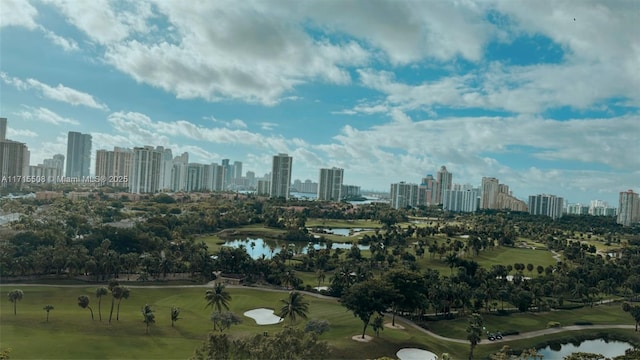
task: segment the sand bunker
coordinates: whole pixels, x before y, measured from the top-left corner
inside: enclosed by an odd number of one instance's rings
[[[328,286],[320,286],[318,287],[314,287],[314,289],[318,291],[325,290],[325,291],[328,290]]]
[[[436,360],[439,358],[434,353],[422,349],[414,348],[403,348],[397,352],[396,356],[401,360]]]
[[[284,320],[279,317],[280,316],[275,315],[273,309],[261,308],[250,310],[245,312],[244,315],[251,318],[255,320],[258,325],[267,325],[276,324]]]

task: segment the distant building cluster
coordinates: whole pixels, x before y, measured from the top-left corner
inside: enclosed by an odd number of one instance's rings
[[[318,182],[296,180],[291,183],[293,158],[287,154],[281,153],[273,156],[271,172],[259,178],[250,170],[243,177],[243,162],[223,158],[220,163],[205,164],[190,162],[188,152],[173,157],[171,149],[148,146],[136,147],[132,149],[116,147],[112,150],[101,149],[96,151],[94,173],[90,174],[92,147],[92,135],[72,131],[68,133],[66,155],[57,154],[37,165],[30,165],[30,153],[26,144],[6,139],[7,118],[0,118],[0,170],[1,186],[5,187],[24,178],[32,182],[77,183],[93,185],[105,185],[127,189],[129,194],[166,192],[237,191],[254,191],[259,195],[289,199],[292,192],[315,194],[320,201],[336,201],[361,195],[361,187],[354,185],[344,185],[344,169],[335,167],[319,169]],[[480,210],[509,210],[547,216],[555,219],[567,214],[617,217],[617,222],[626,227],[640,222],[640,200],[637,193],[631,190],[620,192],[618,209],[600,200],[592,200],[588,206],[578,203],[565,204],[565,200],[555,195],[546,194],[530,195],[527,202],[514,197],[508,185],[502,184],[495,177],[483,177],[479,188],[469,184],[454,184],[452,173],[443,165],[435,175],[427,174],[419,184],[401,181],[390,185],[390,205],[395,209],[411,207],[440,205],[443,210],[455,212],[474,212]]]

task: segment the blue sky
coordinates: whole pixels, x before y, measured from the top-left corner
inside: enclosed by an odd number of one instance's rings
[[[220,163],[223,158],[243,161],[244,167],[260,176],[269,171],[271,155],[285,151],[294,157],[293,178],[317,180],[319,167],[344,167],[346,183],[360,185],[365,189],[388,190],[390,182],[414,182],[446,165],[456,183],[480,184],[482,176],[498,177],[520,198],[539,193],[551,193],[579,203],[602,198],[617,207],[618,192],[630,189],[640,190],[640,4],[635,1],[325,1],[115,1],[49,1],[3,0],[0,6],[0,116],[9,118],[8,138],[28,143],[33,165],[57,153],[65,154],[67,131],[92,133],[94,150],[149,145],[170,147],[175,155],[188,151],[192,162]]]

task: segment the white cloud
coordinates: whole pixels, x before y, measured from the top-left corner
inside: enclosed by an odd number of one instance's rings
[[[0,28],[4,27],[13,26],[24,27],[28,29],[33,30],[37,28],[37,24],[35,18],[37,17],[38,13],[37,9],[30,4],[27,0],[3,0],[1,5]]]
[[[36,108],[22,105],[26,110],[19,111],[14,115],[30,120],[35,120],[57,125],[68,124],[77,125],[81,124],[75,120],[70,118],[66,118],[58,114],[53,111],[43,107]]]
[[[25,137],[31,137],[29,138],[38,137],[38,134],[30,130],[24,129],[19,129],[7,128],[7,132],[6,137],[9,139]]]
[[[145,33],[148,27],[146,23],[148,17],[151,16],[151,9],[149,3],[145,1],[137,1],[128,5],[120,4],[106,0],[81,1],[67,0],[44,0],[44,2],[54,6],[60,10],[66,17],[68,21],[86,34],[92,40],[100,44],[107,45],[128,38],[131,34],[139,32]],[[133,8],[131,9],[127,8],[127,5]]]
[[[55,44],[61,47],[66,51],[75,51],[79,50],[77,42],[72,39],[65,38],[56,34],[53,32],[42,27],[40,27],[44,34],[48,38]]]
[[[279,125],[279,124],[271,122],[261,122],[260,125],[262,130],[270,131],[272,130]]]
[[[108,120],[118,132],[129,136],[133,142],[140,144],[154,144],[163,145],[168,142],[168,136],[183,137],[192,140],[221,144],[238,144],[280,152],[285,152],[289,149],[286,138],[276,136],[265,136],[245,130],[233,129],[222,127],[211,128],[198,125],[185,120],[181,120],[169,122],[154,121],[144,114],[132,112],[117,112],[109,115]]]
[[[42,93],[43,96],[54,100],[64,102],[76,106],[80,105],[102,110],[108,110],[108,107],[104,104],[99,102],[90,94],[59,84],[57,86],[53,87],[31,78],[24,80],[17,78],[8,76],[6,73],[0,73],[0,78],[6,83],[14,86],[20,90],[26,90],[33,89]]]

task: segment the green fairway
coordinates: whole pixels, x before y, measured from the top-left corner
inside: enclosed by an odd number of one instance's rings
[[[548,322],[553,321],[559,322],[563,326],[574,325],[575,321],[590,322],[594,324],[633,324],[633,318],[628,314],[623,312],[619,303],[610,305],[605,305],[597,306],[592,308],[586,307],[580,309],[534,313],[516,313],[506,316],[483,314],[484,321],[487,331],[509,331],[514,330],[522,333],[537,330],[545,329]],[[467,323],[467,318],[462,318],[453,320],[428,322],[428,328],[442,336],[457,338],[463,338],[466,336],[465,327]]]
[[[6,301],[6,293],[15,287],[3,286],[0,290],[3,299],[0,309],[0,329],[1,349],[12,348],[11,358],[26,359],[58,358],[63,359],[184,359],[189,357],[211,329],[209,318],[210,309],[205,309],[204,288],[150,289],[132,288],[130,298],[121,302],[120,321],[115,320],[115,309],[111,326],[108,322],[110,297],[105,295],[102,302],[102,323],[98,319],[98,303],[93,293],[96,287],[23,287],[24,299],[17,304],[17,315],[13,315],[12,303]],[[334,351],[334,356],[340,358],[373,358],[385,355],[392,356],[402,347],[419,346],[440,354],[445,351],[456,353],[464,352],[467,347],[461,344],[442,344],[414,329],[400,330],[387,329],[370,343],[364,344],[351,340],[352,336],[360,333],[363,324],[335,300],[323,300],[308,296],[304,296],[310,304],[309,318],[327,319],[331,325],[331,330],[320,337],[329,342]],[[278,309],[286,293],[243,289],[229,289],[233,298],[230,304],[231,310],[239,314],[258,307]],[[258,326],[252,319],[243,317],[243,323],[232,328],[231,334],[261,334],[265,331],[272,333],[277,332],[283,325],[270,325]],[[151,326],[150,335],[146,335],[140,309],[146,303],[152,305],[156,315],[156,324]],[[89,295],[96,319],[91,321],[89,310],[77,306],[78,295]],[[170,322],[170,308],[174,305],[181,308],[181,318],[172,329]],[[47,304],[54,305],[49,322],[45,322],[46,314],[42,307]],[[367,333],[373,335],[370,328]]]

